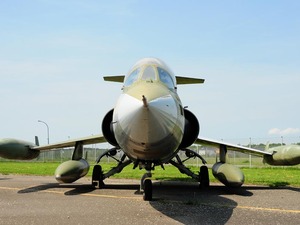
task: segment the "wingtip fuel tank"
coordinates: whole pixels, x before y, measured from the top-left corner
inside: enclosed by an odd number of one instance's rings
[[[5,139],[0,139],[0,157],[7,158],[5,159],[25,160],[30,160],[38,157],[40,153],[40,151],[31,149],[36,145],[32,143],[20,140],[7,138]]]
[[[272,165],[281,166],[279,165],[288,166],[296,165],[300,164],[300,146],[298,145],[290,145],[286,146],[281,146],[273,148],[268,149],[267,151],[273,153],[272,155],[265,155],[264,158],[264,162],[269,163],[267,164]]]

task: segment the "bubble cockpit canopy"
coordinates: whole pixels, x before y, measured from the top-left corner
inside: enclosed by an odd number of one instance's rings
[[[124,86],[126,87],[130,86],[138,81],[145,81],[151,83],[157,82],[161,82],[166,85],[169,89],[174,90],[176,86],[176,81],[175,77],[171,71],[166,64],[162,61],[156,58],[146,58],[137,62],[132,68],[126,77],[125,80]]]

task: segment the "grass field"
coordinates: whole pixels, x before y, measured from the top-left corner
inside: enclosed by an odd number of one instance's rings
[[[271,186],[285,186],[289,185],[295,187],[300,187],[300,167],[262,167],[260,168],[241,168],[245,175],[245,184],[261,184]],[[0,161],[0,174],[12,174],[35,175],[40,175],[44,176],[49,175],[54,175],[54,171],[60,163],[58,162],[22,162]],[[185,175],[180,173],[175,167],[169,165],[165,165],[165,170],[157,166],[153,172],[153,178],[159,180],[181,180],[192,181],[192,179]],[[140,179],[144,173],[144,170],[135,169],[134,171],[131,164],[119,174],[112,176],[115,178]],[[106,171],[115,165],[114,164],[108,163],[101,163],[103,170]],[[210,169],[209,171],[211,182],[216,182],[216,180],[213,176]],[[198,167],[194,166],[190,166],[190,169],[194,171],[198,171]],[[91,176],[92,172],[92,164],[91,168],[87,176]]]

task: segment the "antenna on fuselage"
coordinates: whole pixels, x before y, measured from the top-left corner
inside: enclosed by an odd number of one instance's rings
[[[147,108],[148,107],[148,103],[146,98],[143,94],[142,99],[144,106],[145,107]]]

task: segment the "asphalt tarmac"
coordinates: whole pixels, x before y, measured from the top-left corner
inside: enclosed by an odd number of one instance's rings
[[[144,224],[262,224],[299,224],[300,218],[300,188],[287,187],[277,188],[272,188],[264,186],[245,186],[239,189],[230,189],[218,184],[212,184],[210,189],[200,190],[197,183],[193,183],[169,181],[153,181],[153,201],[147,202],[142,200],[142,196],[139,192],[139,180],[109,179],[105,180],[106,185],[105,189],[93,189],[90,185],[90,179],[84,178],[73,184],[58,184],[53,177],[4,175],[0,175],[0,224],[41,224],[45,225],[62,224]]]

